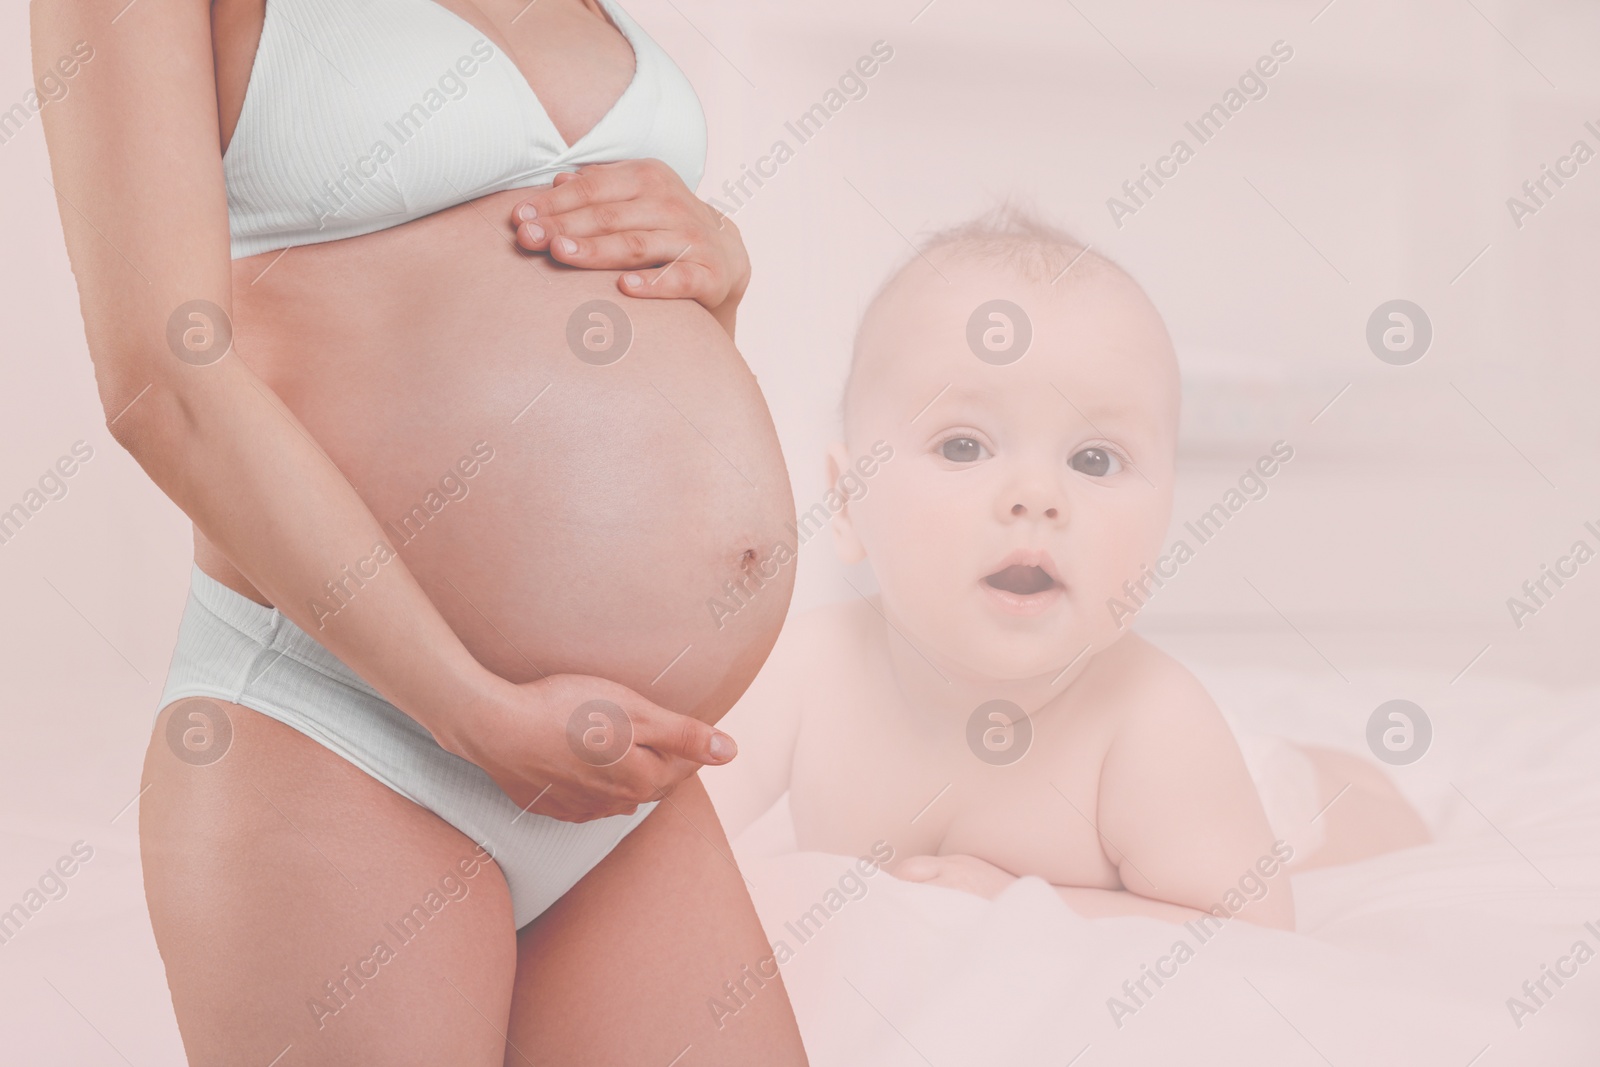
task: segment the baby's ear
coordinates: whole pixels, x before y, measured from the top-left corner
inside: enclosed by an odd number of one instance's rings
[[[849,508],[850,500],[846,494],[838,493],[840,478],[847,471],[853,470],[849,454],[845,443],[836,441],[830,444],[827,451],[827,476],[830,493],[843,502],[841,508],[833,514],[830,522],[837,555],[844,564],[855,564],[866,558],[866,552],[854,529],[853,520]]]

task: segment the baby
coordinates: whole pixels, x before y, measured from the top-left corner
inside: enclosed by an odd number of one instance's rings
[[[788,792],[799,848],[863,856],[881,839],[895,852],[890,874],[993,896],[1021,875],[1042,877],[1084,916],[1142,914],[1182,921],[1218,906],[1270,927],[1294,928],[1293,899],[1281,865],[1342,861],[1427,840],[1424,825],[1374,765],[1327,749],[1296,756],[1318,807],[1339,796],[1320,818],[1316,857],[1275,836],[1238,742],[1206,691],[1184,667],[1132,631],[1110,607],[1161,552],[1172,506],[1179,395],[1178,365],[1162,318],[1131,276],[1062,233],[1010,211],[937,235],[886,283],[863,316],[844,397],[842,441],[829,448],[829,481],[843,490],[799,521],[830,519],[837,550],[847,564],[870,559],[880,591],[792,619],[762,673],[721,726],[741,741],[739,759],[701,772],[731,836]]]

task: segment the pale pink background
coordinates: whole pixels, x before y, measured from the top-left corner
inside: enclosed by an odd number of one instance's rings
[[[1581,3],[1337,1],[1313,21],[1322,2],[1013,3],[829,0],[637,0],[629,9],[690,75],[707,109],[711,140],[703,197],[751,163],[878,38],[893,44],[894,59],[736,215],[757,269],[740,321],[740,345],[767,392],[802,506],[822,492],[822,448],[835,430],[839,386],[861,303],[921,231],[958,220],[1014,192],[1130,268],[1166,315],[1185,366],[1186,402],[1180,520],[1199,511],[1277,438],[1294,444],[1297,458],[1141,617],[1141,629],[1182,655],[1320,669],[1321,653],[1351,679],[1354,731],[1380,698],[1362,688],[1363,670],[1391,664],[1437,673],[1439,693],[1488,645],[1458,686],[1498,672],[1559,684],[1596,681],[1600,561],[1589,566],[1519,633],[1504,601],[1600,518],[1595,236],[1600,233],[1600,159],[1591,163],[1518,231],[1504,200],[1581,137],[1600,148],[1582,122],[1600,119],[1599,8]],[[97,454],[0,554],[0,692],[6,732],[0,751],[0,908],[10,905],[74,839],[88,839],[97,855],[0,955],[0,1034],[19,1063],[178,1063],[181,1053],[140,891],[134,807],[142,755],[186,589],[188,524],[103,429],[37,118],[0,151],[0,308],[6,357],[0,399],[0,510],[11,505],[79,438]],[[1281,37],[1296,54],[1240,114],[1119,231],[1104,204]],[[1433,349],[1414,367],[1385,367],[1364,346],[1364,323],[1375,305],[1399,296],[1421,303],[1434,321]],[[0,108],[18,100],[29,84],[25,4],[0,9]],[[852,595],[822,538],[803,555],[795,610]],[[1243,582],[1247,576],[1304,635],[1302,639]],[[1349,382],[1349,390],[1311,426],[1310,420]],[[115,26],[92,43],[114,49]]]

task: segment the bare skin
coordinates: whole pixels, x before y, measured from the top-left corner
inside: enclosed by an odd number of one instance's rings
[[[633,1063],[633,1055],[688,1064],[805,1063],[782,984],[720,1032],[703,1006],[727,974],[769,952],[694,770],[732,757],[732,740],[711,728],[757,670],[782,624],[792,573],[732,626],[712,632],[703,605],[790,516],[786,476],[764,405],[729,336],[746,275],[710,211],[648,164],[613,163],[548,190],[503,193],[370,236],[231,262],[220,156],[237,121],[261,24],[260,0],[182,1],[35,0],[33,53],[41,69],[82,38],[101,42],[70,101],[45,118],[60,206],[108,427],[195,524],[200,567],[248,597],[277,606],[455,753],[482,765],[514,800],[577,822],[666,800],[552,911],[515,933],[503,881],[492,864],[335,1017],[318,1020],[305,1004],[339,968],[370,953],[374,936],[476,847],[454,829],[288,727],[233,705],[234,747],[213,766],[191,767],[167,751],[159,722],[147,755],[141,821],[147,897],[191,1063],[291,1063],[448,1062]],[[563,135],[572,139],[607,111],[631,75],[632,50],[597,9],[578,0],[545,0],[512,23],[522,3],[449,4],[516,60]],[[705,246],[697,270],[631,300],[620,274],[662,265],[618,257],[566,200],[650,204]],[[565,349],[563,326],[574,305],[602,295],[627,304],[636,344],[603,381]],[[584,765],[564,745],[566,713],[592,695],[617,700],[634,720],[634,747],[610,769]],[[174,308],[196,298],[218,304],[236,328],[233,352],[203,367],[175,359],[165,335]],[[573,270],[517,250],[515,212],[527,201],[543,204],[579,239]],[[389,532],[481,440],[494,452],[463,495],[412,537]],[[316,608],[325,584],[385,540],[399,552],[336,613]],[[596,990],[581,1007],[557,994]]]
[[[954,887],[992,898],[1023,874],[1044,878],[1079,913],[1092,917],[1139,914],[1180,922],[1194,918],[1259,858],[1235,848],[1238,870],[1205,880],[1222,865],[1166,873],[1140,855],[1125,882],[1113,842],[1186,858],[1185,824],[1103,831],[1107,796],[1121,790],[1158,799],[1184,774],[1203,766],[1212,794],[1204,798],[1208,819],[1257,831],[1265,855],[1274,852],[1261,807],[1236,744],[1213,704],[1186,669],[1136,635],[1123,637],[1053,701],[1029,716],[1034,734],[1026,757],[1009,766],[990,766],[972,758],[964,720],[945,720],[907,702],[892,673],[894,633],[884,625],[880,599],[817,608],[789,622],[767,667],[731,715],[744,740],[740,762],[703,772],[725,823],[736,834],[788,788],[798,847],[841,855],[861,854],[880,838],[900,857],[885,867],[898,877]],[[1292,855],[1294,872],[1345,863],[1424,843],[1430,836],[1420,818],[1377,767],[1340,751],[1309,747],[1325,839],[1313,853]],[[1106,776],[1107,753],[1118,738],[1135,745],[1156,730],[1166,730],[1172,753],[1149,789],[1140,778]],[[1273,876],[1266,898],[1293,902],[1286,883]],[[1289,927],[1294,912],[1268,914],[1268,925]],[[1252,907],[1240,914],[1260,922],[1265,909]],[[1172,902],[1189,885],[1193,904]]]
[[[1182,921],[1222,904],[1250,922],[1292,930],[1295,910],[1284,862],[1339,862],[1428,840],[1420,820],[1375,768],[1321,749],[1311,752],[1325,798],[1357,783],[1329,812],[1323,856],[1297,856],[1275,838],[1234,734],[1202,685],[1183,666],[1117,622],[1106,606],[1160,549],[1170,515],[1177,419],[1177,368],[1164,325],[1133,280],[1091,257],[1057,287],[946,247],[908,266],[864,318],[843,441],[829,451],[829,479],[834,483],[880,443],[894,452],[831,517],[835,544],[845,563],[871,559],[880,594],[808,613],[787,626],[771,661],[730,718],[747,741],[741,763],[704,772],[722,813],[735,832],[787,790],[799,847],[855,855],[881,837],[895,849],[894,875],[994,896],[1021,875],[1042,877],[1086,916],[1138,914]],[[971,311],[1000,294],[1026,310],[1033,345],[1020,360],[998,365],[973,357],[966,326]],[[997,698],[1027,714],[1028,744],[1013,750],[1023,726],[988,747],[997,719],[974,717]]]
[[[146,756],[139,826],[146,893],[190,1064],[201,1066],[247,1063],[312,1064],[617,1065],[678,1062],[685,1064],[805,1063],[781,979],[719,1027],[705,1004],[730,980],[772,954],[703,787],[691,776],[562,900],[519,931],[511,928],[511,902],[498,867],[485,861],[468,877],[458,865],[480,854],[469,838],[296,731],[248,709],[228,704],[234,735],[226,756],[207,767],[180,762],[161,739],[171,707],[163,713]],[[462,888],[410,940],[401,941],[396,926],[451,874]],[[381,940],[394,958],[363,967]],[[330,997],[327,982],[342,986],[340,1000]]]

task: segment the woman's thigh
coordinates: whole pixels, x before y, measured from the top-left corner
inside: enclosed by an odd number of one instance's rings
[[[710,800],[696,775],[687,779],[561,900],[519,932],[517,972],[505,1060],[506,1067],[638,1067],[712,1067],[718,1065],[797,1067],[807,1063],[793,1014],[769,946]]]
[[[459,831],[296,730],[239,705],[193,698],[163,709],[146,756],[140,817],[140,841],[147,902],[185,1047],[192,1065],[268,1065],[439,1064],[485,1067],[501,1064],[516,958],[509,895],[499,868]],[[175,712],[192,741],[186,746],[167,726]],[[220,708],[231,725],[231,740],[214,726]]]

